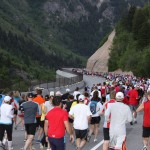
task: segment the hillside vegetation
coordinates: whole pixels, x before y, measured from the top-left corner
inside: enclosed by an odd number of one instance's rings
[[[150,59],[150,5],[146,5],[144,6],[146,7],[142,8],[131,7],[129,11],[128,15],[123,17],[116,27],[116,36],[114,40],[113,46],[110,53],[110,58],[108,63],[109,69],[109,71],[113,71],[119,68],[120,68],[124,71],[132,71],[135,75],[145,77],[150,77],[150,67],[149,63]]]

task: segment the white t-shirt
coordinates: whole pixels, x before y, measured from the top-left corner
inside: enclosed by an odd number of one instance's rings
[[[117,103],[112,103],[112,104],[108,106],[108,108],[105,113],[105,118],[108,122],[109,118],[109,117],[111,113],[110,128],[110,132],[109,130],[110,135],[114,135],[118,136],[122,135],[126,135],[126,123],[131,122],[132,120],[132,114],[130,109],[129,106],[126,105],[121,102],[115,102]]]
[[[88,106],[84,104],[78,104],[73,107],[72,108],[69,113],[69,115],[74,116],[74,127],[75,129],[84,130],[88,128],[88,117],[92,115],[92,114]]]
[[[91,98],[93,97],[93,93],[96,91],[98,91],[98,97],[101,98],[102,98],[101,93],[101,92],[97,90],[93,90],[90,95],[90,99]]]
[[[91,115],[93,116],[91,117],[96,117],[100,116],[100,112],[102,111],[103,107],[103,105],[99,102],[97,102],[96,109],[96,113]],[[91,100],[89,104],[88,105],[90,109]]]
[[[45,103],[46,111],[46,115],[53,107],[54,109],[54,107],[50,101],[46,101]]]
[[[75,100],[77,100],[76,96],[79,94],[82,94],[78,91],[74,91],[73,95]]]
[[[14,117],[13,114],[13,109],[12,105],[6,104],[5,103],[1,105],[0,110],[0,124],[8,124],[6,125],[12,124],[12,118]]]

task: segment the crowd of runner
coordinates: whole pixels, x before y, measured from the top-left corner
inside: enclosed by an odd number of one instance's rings
[[[0,94],[0,147],[6,150],[6,144],[9,150],[13,149],[12,137],[13,131],[18,129],[18,126],[21,126],[21,130],[25,131],[24,140],[25,144],[21,150],[34,149],[32,141],[36,139],[36,142],[39,143],[39,149],[47,148],[47,150],[65,150],[65,136],[67,131],[70,136],[70,140],[75,146],[75,150],[80,150],[84,148],[85,144],[91,140],[92,135],[94,138],[93,142],[96,143],[99,135],[99,129],[101,121],[101,117],[104,116],[103,133],[104,137],[103,150],[126,150],[126,123],[133,125],[137,123],[137,113],[143,110],[144,111],[143,124],[143,150],[148,150],[148,142],[150,135],[150,83],[148,79],[140,78],[129,75],[121,75],[105,74],[101,75],[97,74],[90,74],[86,72],[82,73],[89,75],[96,75],[106,77],[106,82],[94,84],[92,87],[85,87],[82,94],[78,87],[72,92],[67,88],[65,93],[51,91],[48,95],[42,95],[42,90],[37,88],[35,93],[20,94],[17,90],[4,95]]]

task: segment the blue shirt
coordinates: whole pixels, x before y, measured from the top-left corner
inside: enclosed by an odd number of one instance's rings
[[[0,107],[1,107],[3,100],[5,96],[6,95],[0,94],[2,97],[0,99]]]

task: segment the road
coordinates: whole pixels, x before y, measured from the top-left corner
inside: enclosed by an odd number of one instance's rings
[[[138,123],[132,126],[129,124],[127,124],[127,150],[138,150],[142,149],[142,136],[141,138],[142,132],[142,119],[143,115],[141,112],[138,116]],[[103,117],[102,117],[100,125],[99,135],[98,138],[98,142],[96,143],[93,142],[93,136],[90,141],[85,146],[83,150],[102,150],[102,145],[103,135],[102,131],[103,121],[104,120]],[[23,139],[24,141],[24,131],[21,131],[21,127],[17,127],[19,128],[13,132],[13,144],[14,150],[20,150],[21,146],[22,148],[24,144]],[[90,87],[94,84],[101,83],[105,80],[99,77],[88,76],[84,76],[84,80],[89,87]],[[70,143],[68,136],[67,134],[66,137],[66,150],[75,150],[75,145]],[[39,145],[34,142],[33,142],[36,150],[40,150]],[[44,150],[46,150],[45,148]]]

